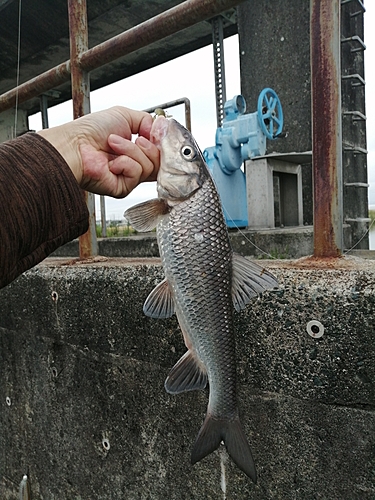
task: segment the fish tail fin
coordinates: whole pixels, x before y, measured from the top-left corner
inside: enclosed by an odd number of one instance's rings
[[[193,465],[217,449],[222,441],[223,441],[230,456],[237,466],[256,483],[257,481],[257,474],[251,450],[246,437],[239,418],[232,420],[224,420],[216,419],[209,415],[207,415],[198,435],[192,451],[191,460]]]

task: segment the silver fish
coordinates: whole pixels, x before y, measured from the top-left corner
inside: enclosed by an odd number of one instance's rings
[[[167,318],[176,313],[188,350],[172,369],[165,382],[166,392],[173,394],[204,388],[209,383],[209,401],[206,416],[192,451],[191,460],[194,464],[218,448],[223,440],[229,454],[238,467],[256,483],[257,475],[252,454],[239,418],[236,391],[236,363],[233,318],[233,306],[238,311],[244,308],[254,296],[263,291],[277,286],[276,278],[266,270],[232,251],[218,193],[201,152],[190,132],[176,121],[158,115],[151,130],[151,139],[160,149],[161,163],[157,181],[158,198],[136,205],[125,212],[125,216],[133,227],[139,231],[149,231],[156,227],[159,247],[165,278],[148,296],[143,308],[145,314],[154,318]]]

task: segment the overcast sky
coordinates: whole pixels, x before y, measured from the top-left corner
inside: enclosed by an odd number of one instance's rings
[[[216,117],[214,75],[212,45],[195,52],[169,62],[91,93],[91,110],[96,111],[119,104],[136,109],[144,109],[182,97],[187,97],[191,100],[192,131],[201,149],[214,145],[216,126]],[[375,29],[375,1],[367,0],[365,18],[365,65],[367,132],[368,166],[370,187],[369,192],[369,204],[375,206]],[[227,99],[231,98],[240,92],[238,37],[234,36],[225,40],[224,50]],[[120,219],[127,208],[141,201],[155,197],[156,193],[155,183],[141,184],[126,198],[122,200],[106,199],[106,219]],[[54,126],[72,120],[72,105],[70,101],[49,109],[49,125]],[[179,106],[169,110],[175,119],[184,124],[184,106]],[[41,129],[41,118],[39,113],[30,118],[30,128],[36,130]],[[99,198],[97,204],[97,218],[100,217]]]

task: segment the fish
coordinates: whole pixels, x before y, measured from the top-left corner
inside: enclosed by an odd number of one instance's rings
[[[223,441],[229,455],[238,467],[256,483],[257,475],[254,459],[239,416],[236,382],[236,360],[234,318],[234,310],[241,311],[255,297],[264,291],[277,287],[277,280],[268,270],[232,251],[219,195],[204,158],[192,134],[177,121],[160,115],[154,121],[150,135],[151,141],[160,149],[160,166],[157,178],[157,197],[129,208],[124,215],[131,225],[139,232],[156,229],[160,255],[165,277],[147,297],[143,307],[144,314],[152,318],[167,318],[176,314],[184,339],[187,351],[171,370],[165,381],[165,390],[172,395],[187,391],[202,390],[209,384],[209,400],[205,419],[197,437],[191,453],[191,463],[195,464],[217,449]]]

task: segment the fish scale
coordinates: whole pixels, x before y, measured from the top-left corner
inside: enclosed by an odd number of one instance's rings
[[[158,198],[133,207],[125,212],[125,216],[135,229],[145,232],[157,227],[157,237],[165,278],[147,297],[143,310],[149,317],[166,318],[176,313],[188,350],[171,370],[165,382],[165,389],[172,394],[204,388],[209,382],[209,401],[205,420],[199,432],[192,451],[191,460],[193,465],[215,450],[224,442],[229,454],[240,469],[256,482],[257,474],[249,445],[238,416],[236,385],[236,366],[233,309],[242,310],[258,293],[277,286],[277,280],[264,269],[236,254],[232,251],[218,193],[201,153],[189,131],[177,122],[160,116],[154,122],[151,132],[151,138],[160,149],[161,161],[157,182]]]

